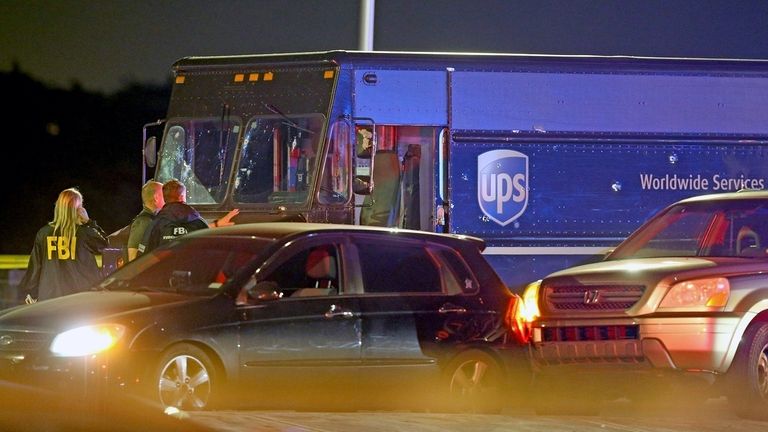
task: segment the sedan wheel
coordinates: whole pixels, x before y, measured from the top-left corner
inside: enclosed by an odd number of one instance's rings
[[[199,410],[210,408],[214,387],[214,370],[211,362],[206,354],[196,346],[184,344],[173,347],[167,351],[161,360],[157,382],[157,386],[160,403],[164,406],[190,410]]]
[[[452,360],[447,369],[449,404],[452,409],[465,412],[484,413],[497,413],[501,411],[502,405],[501,391],[503,372],[497,361],[488,353],[478,350],[470,350],[462,353]]]

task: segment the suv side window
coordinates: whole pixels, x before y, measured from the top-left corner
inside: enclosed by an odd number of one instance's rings
[[[332,244],[321,244],[306,248],[300,249],[282,261],[277,268],[264,278],[264,281],[273,282],[278,290],[282,293],[283,297],[303,297],[333,295],[338,295],[341,288],[339,282],[338,253],[336,245]]]

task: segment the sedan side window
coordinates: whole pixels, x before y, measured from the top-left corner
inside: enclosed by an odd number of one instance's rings
[[[444,248],[437,251],[437,255],[447,264],[444,268],[444,277],[446,281],[447,293],[451,294],[468,293],[475,293],[479,286],[467,264],[455,250]]]
[[[275,270],[261,280],[257,286],[263,286],[268,283],[272,290],[276,291],[279,297],[286,298],[322,296],[335,295],[339,294],[340,287],[338,251],[336,246],[332,244],[322,244],[298,251],[281,262]]]
[[[443,286],[439,264],[426,247],[419,244],[383,244],[372,239],[369,243],[361,241],[358,245],[364,288],[365,293],[443,293]]]

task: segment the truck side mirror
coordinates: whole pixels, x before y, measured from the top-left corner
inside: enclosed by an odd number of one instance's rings
[[[373,132],[367,127],[362,127],[358,126],[356,129],[356,157],[359,159],[372,159],[375,146],[375,137]]]
[[[155,122],[146,124],[143,126],[143,160],[144,162],[142,168],[142,185],[146,182],[148,175],[148,167],[153,172],[157,164],[159,140],[161,139],[165,127],[166,121],[162,119]]]
[[[157,160],[157,138],[154,136],[150,136],[144,144],[144,157],[145,163],[148,167],[153,168],[156,166]]]
[[[370,195],[373,190],[373,164],[376,146],[376,141],[375,126],[361,126],[357,125],[355,129],[355,165],[353,183],[352,187],[355,194],[362,195]]]

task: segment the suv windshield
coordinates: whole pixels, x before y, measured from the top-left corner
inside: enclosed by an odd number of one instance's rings
[[[609,260],[633,258],[676,257],[732,257],[736,256],[747,257],[765,256],[765,242],[768,238],[768,204],[764,200],[739,199],[741,200],[704,201],[681,204],[672,207],[649,222],[618,247],[608,258]]]
[[[99,287],[113,291],[139,291],[144,290],[163,291],[201,295],[209,295],[216,294],[221,286],[239,270],[252,260],[273,243],[267,239],[215,238],[196,238],[177,241],[168,248],[159,248],[131,263],[104,280]]]

